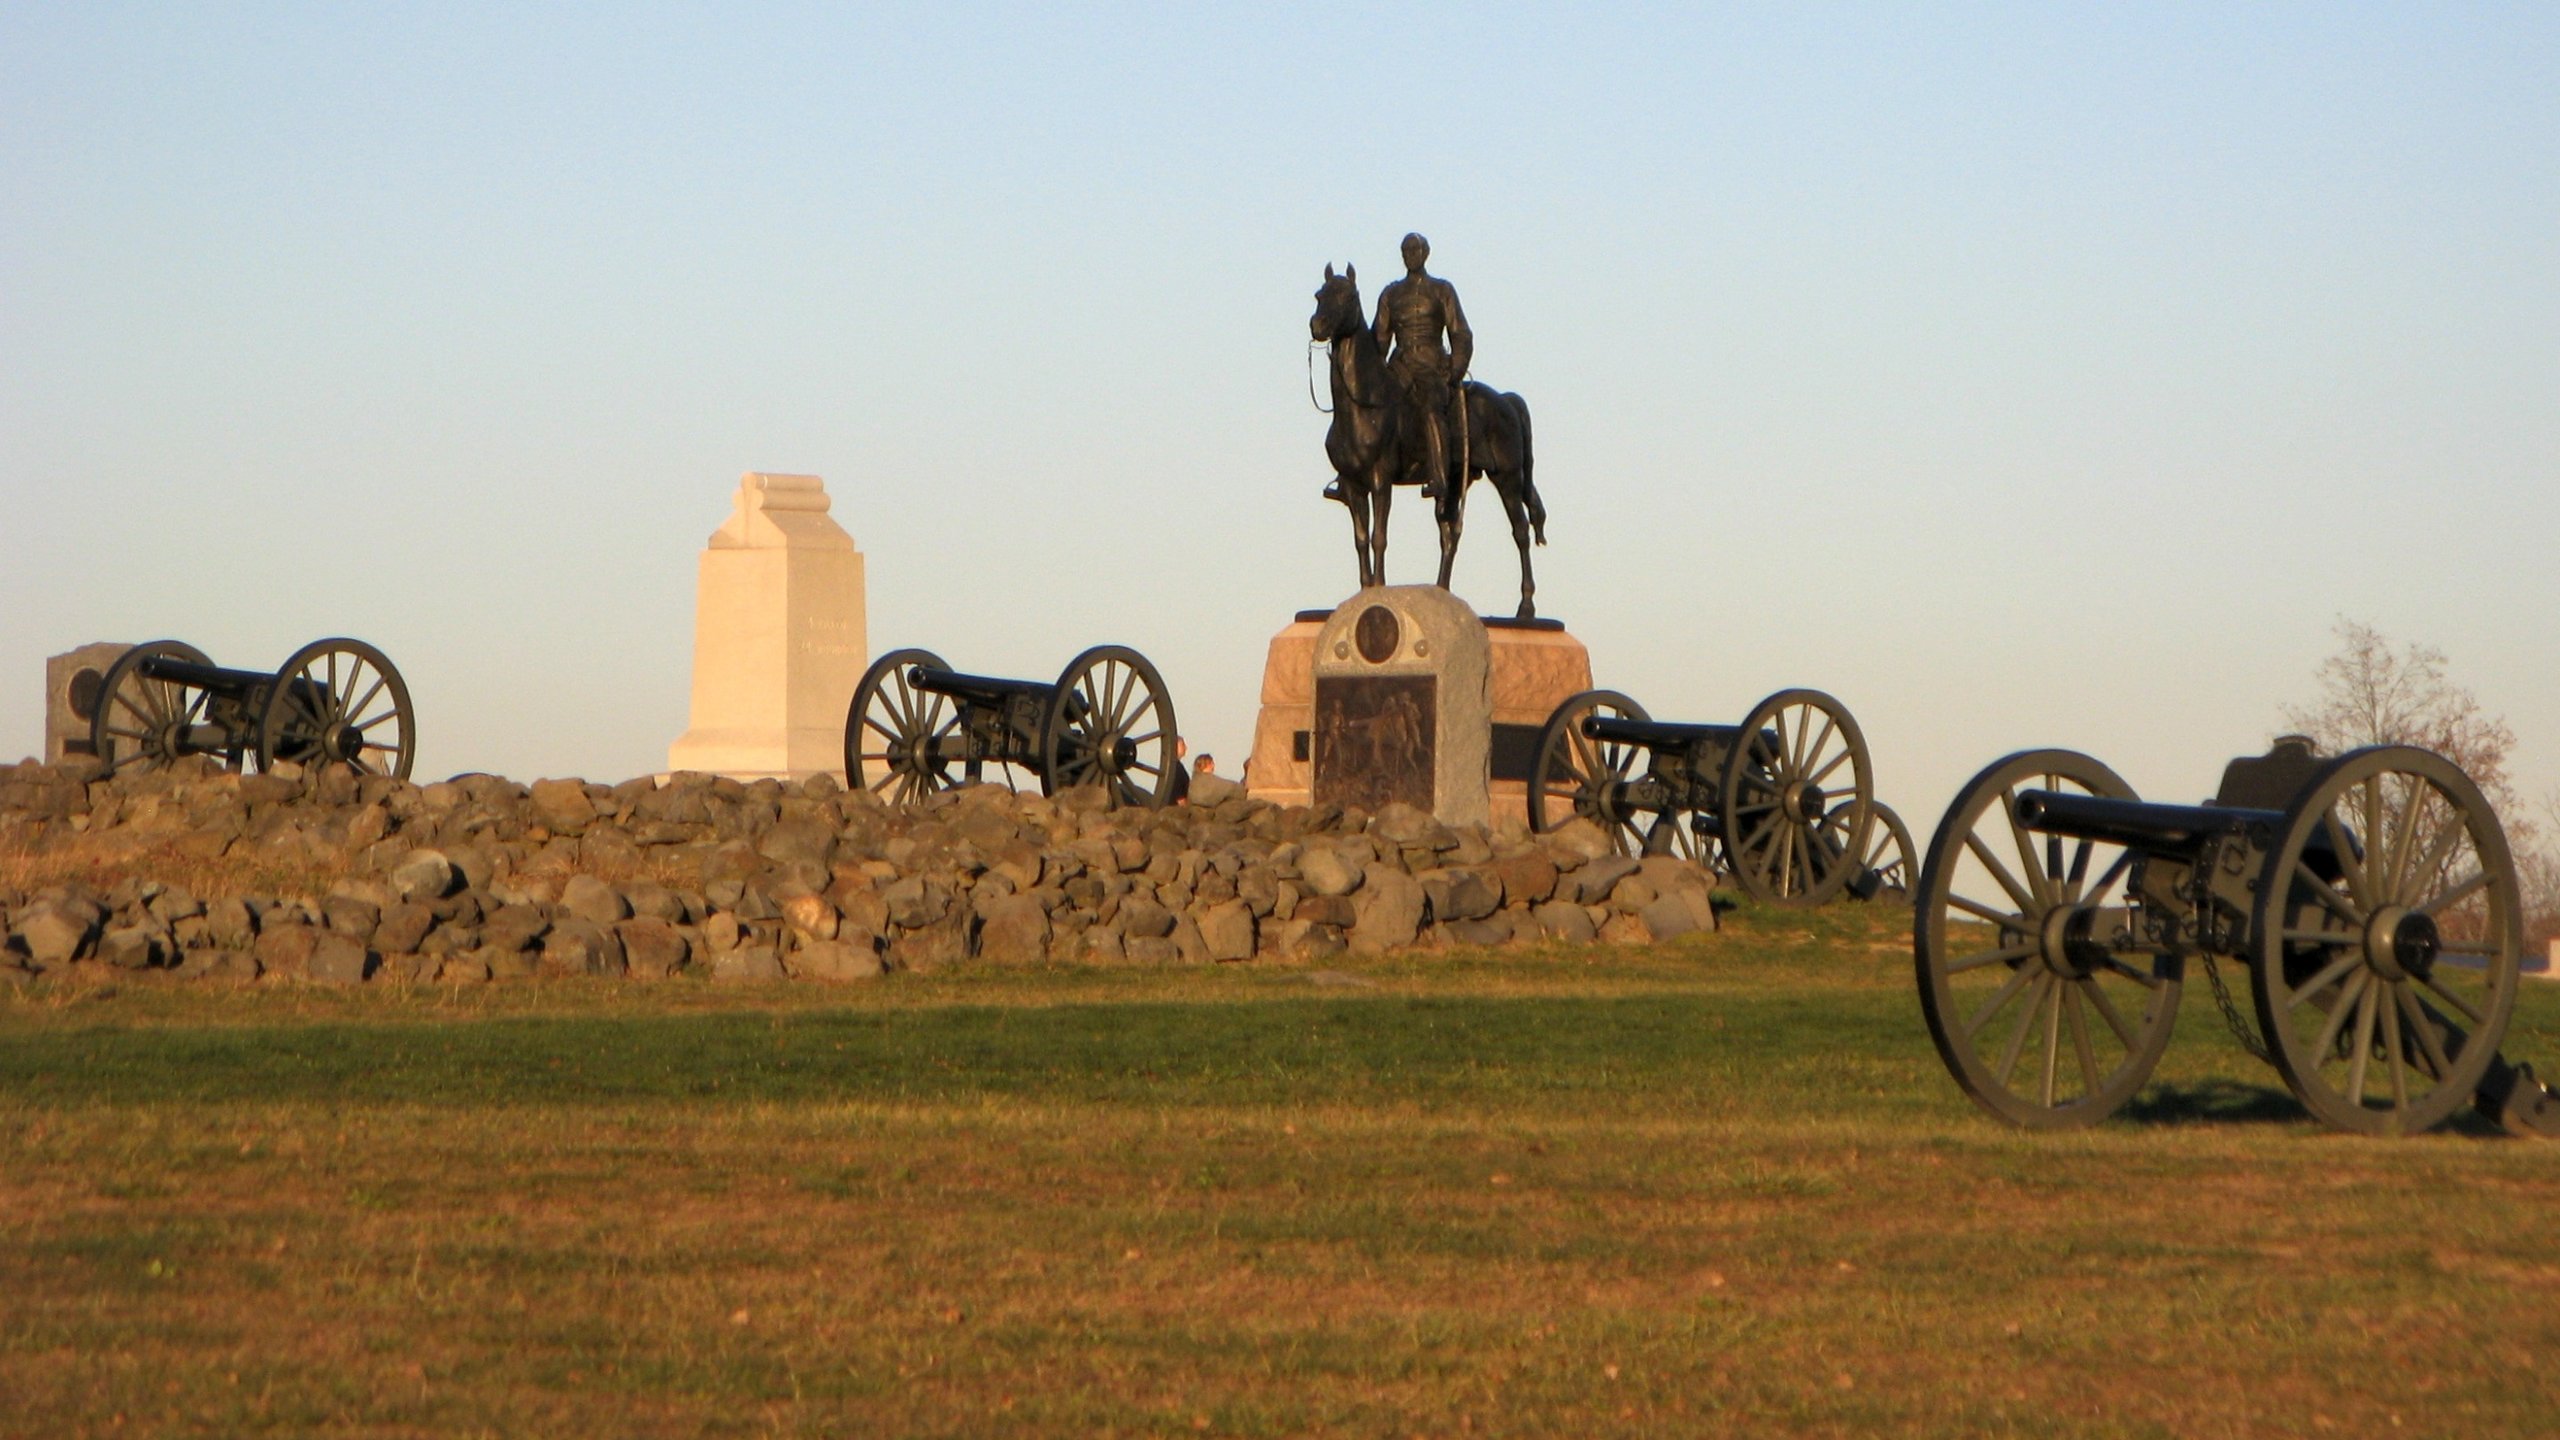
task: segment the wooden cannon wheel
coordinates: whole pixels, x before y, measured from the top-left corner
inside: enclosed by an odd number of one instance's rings
[[[961,748],[959,708],[949,697],[916,689],[908,679],[911,667],[949,670],[941,657],[920,648],[895,649],[874,661],[857,683],[846,717],[844,755],[848,786],[866,788],[893,805],[909,805],[960,783],[950,772],[949,765]]]
[[[2517,879],[2502,827],[2476,784],[2449,760],[2422,749],[2390,746],[2362,748],[2327,762],[2294,801],[2259,882],[2252,981],[2257,1020],[2274,1063],[2307,1109],[2331,1126],[2354,1132],[2397,1135],[2429,1130],[2472,1101],[2502,1042],[2515,1001],[2522,938]]]
[[[317,640],[294,653],[277,672],[258,722],[256,753],[262,770],[284,760],[311,766],[341,764],[360,772],[407,779],[415,759],[415,724],[413,706],[400,673],[379,649],[361,640],[339,637]]]
[[[2043,750],[2013,754],[1978,773],[1956,796],[1928,848],[1917,891],[1914,937],[1916,977],[1926,1023],[1942,1058],[1961,1088],[1988,1112],[2026,1128],[2088,1125],[2114,1112],[2142,1086],[2169,1042],[2180,994],[2183,965],[2166,948],[2127,933],[2126,881],[2135,852],[2104,842],[2031,834],[2017,822],[2012,802],[2021,786],[2133,801],[2134,789],[2101,762],[2075,751]]]
[[[1727,869],[1745,892],[1762,901],[1793,907],[1820,905],[1836,897],[1857,873],[1874,799],[1869,752],[1854,718],[1836,699],[1820,691],[1790,688],[1764,699],[1745,719],[1727,757],[1718,794]]]
[[[167,657],[210,666],[210,659],[198,648],[176,640],[158,640],[130,648],[115,660],[101,680],[91,723],[91,747],[109,773],[125,767],[164,764],[186,752],[184,743],[190,727],[204,723],[210,696],[204,691],[172,681],[152,679],[139,673],[138,668],[148,658]]]

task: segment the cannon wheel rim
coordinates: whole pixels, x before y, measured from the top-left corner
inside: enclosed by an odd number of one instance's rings
[[[891,805],[907,806],[962,783],[948,774],[949,758],[931,765],[912,758],[900,764],[900,746],[906,758],[930,754],[931,743],[958,732],[961,708],[951,697],[915,689],[906,678],[911,666],[947,671],[950,665],[933,652],[913,647],[890,651],[874,661],[858,681],[848,706],[843,738],[847,787],[865,789]],[[879,763],[878,779],[869,778],[870,761]],[[880,749],[865,749],[866,743],[876,743]]]
[[[1743,890],[1757,900],[1789,907],[1809,907],[1829,902],[1845,888],[1856,868],[1855,856],[1874,804],[1870,756],[1861,730],[1844,705],[1824,692],[1789,688],[1765,698],[1744,720],[1724,762],[1718,794],[1726,868]],[[1786,813],[1787,793],[1809,782],[1820,792],[1820,801],[1793,820]],[[1774,765],[1761,763],[1754,737],[1773,728],[1780,737]],[[1826,788],[1843,764],[1850,768],[1850,785],[1839,789]],[[1823,726],[1817,731],[1807,722],[1818,714]]]
[[[1171,698],[1158,670],[1135,649],[1118,645],[1099,645],[1082,652],[1062,670],[1047,709],[1042,731],[1042,788],[1045,796],[1087,785],[1101,785],[1113,806],[1160,808],[1172,800],[1180,734]],[[1106,741],[1115,753],[1122,740],[1135,747],[1131,763],[1123,767],[1101,753]]]
[[[1527,788],[1527,820],[1533,832],[1544,833],[1579,817],[1589,819],[1607,835],[1614,849],[1620,854],[1640,854],[1652,836],[1637,826],[1634,817],[1613,815],[1604,801],[1604,785],[1628,780],[1645,747],[1626,743],[1597,740],[1582,735],[1578,726],[1585,716],[1605,711],[1623,719],[1642,721],[1651,719],[1644,706],[1622,692],[1595,688],[1568,696],[1550,715],[1542,730]]]
[[[2342,1131],[2405,1136],[2432,1128],[2471,1101],[2503,1041],[2516,996],[2522,941],[2517,879],[2503,830],[2478,785],[2448,759],[2416,747],[2375,745],[2328,761],[2288,809],[2282,835],[2260,878],[2252,985],[2258,1022],[2278,1071],[2313,1116]],[[2423,969],[2402,969],[2391,941],[2414,915],[2427,915],[2428,961]],[[2436,964],[2437,943],[2443,955],[2471,957],[2472,964]]]
[[[1872,804],[1867,837],[1857,850],[1861,858],[1855,874],[1875,876],[1876,885],[1861,898],[1907,904],[1915,882],[1916,847],[1906,824],[1894,810],[1879,800]],[[1858,894],[1854,877],[1850,893]]]
[[[2015,824],[2010,806],[2021,781],[2128,801],[2137,798],[2131,786],[2095,758],[2067,750],[2013,753],[1977,774],[1954,798],[1928,849],[1915,894],[1914,937],[1915,970],[1924,1017],[1940,1056],[1963,1092],[1989,1113],[2026,1129],[2083,1127],[2114,1113],[2143,1086],[2171,1038],[2182,983],[2183,959],[2163,946],[2108,947],[2108,963],[2075,980],[2057,975],[2036,956],[2052,912],[2076,902],[2102,904],[2121,893],[2134,856],[2120,847],[2048,836],[2040,848]],[[2043,1032],[2027,1089],[2011,1083],[2039,1026]],[[2066,1098],[2059,1085],[2067,1079],[2079,1087]]]
[[[415,758],[415,714],[402,676],[381,650],[366,642],[342,636],[316,640],[295,652],[277,671],[259,718],[256,755],[262,771],[287,758],[311,765],[315,757],[284,753],[292,744],[318,745],[317,764],[340,763],[360,773],[407,779]],[[298,679],[323,685],[330,699],[327,714],[317,713],[295,683]],[[396,740],[384,741],[374,732],[388,723]],[[358,738],[352,747],[345,743],[350,733]]]
[[[172,682],[150,679],[135,673],[142,660],[162,655],[209,666],[209,657],[192,645],[176,640],[159,640],[132,647],[117,657],[102,677],[89,728],[92,750],[110,775],[123,768],[165,764],[181,753],[169,742],[188,726],[202,721],[210,698],[208,692]]]

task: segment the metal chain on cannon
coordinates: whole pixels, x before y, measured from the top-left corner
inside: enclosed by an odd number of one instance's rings
[[[2230,1031],[2247,1052],[2263,1063],[2274,1064],[2273,1057],[2261,1038],[2237,1006],[2220,972],[2213,953],[2209,950],[2199,951],[2216,1002]]]

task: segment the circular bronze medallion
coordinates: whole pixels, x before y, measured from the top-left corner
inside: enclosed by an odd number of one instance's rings
[[[1374,664],[1383,663],[1394,655],[1400,639],[1400,625],[1394,613],[1383,606],[1371,605],[1361,614],[1355,625],[1355,641],[1363,658]]]
[[[93,719],[104,677],[95,668],[83,667],[76,671],[69,682],[67,698],[74,717],[83,722]]]

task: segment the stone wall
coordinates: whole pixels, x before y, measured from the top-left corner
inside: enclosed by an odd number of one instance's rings
[[[1673,860],[1621,858],[1587,822],[1544,835],[1445,826],[1403,805],[1374,814],[1270,805],[1217,778],[1195,781],[1193,804],[1156,811],[1103,811],[1096,791],[1051,799],[973,786],[904,813],[822,776],[791,784],[686,774],[614,785],[470,775],[424,786],[337,771],[235,775],[193,758],[171,768],[98,779],[93,760],[0,767],[0,984],[60,973],[166,970],[184,977],[469,983],[549,974],[657,979],[689,970],[723,981],[861,979],[898,969],[1053,960],[1156,965],[1322,957],[1426,947],[1655,940],[1715,927],[1705,874]]]

